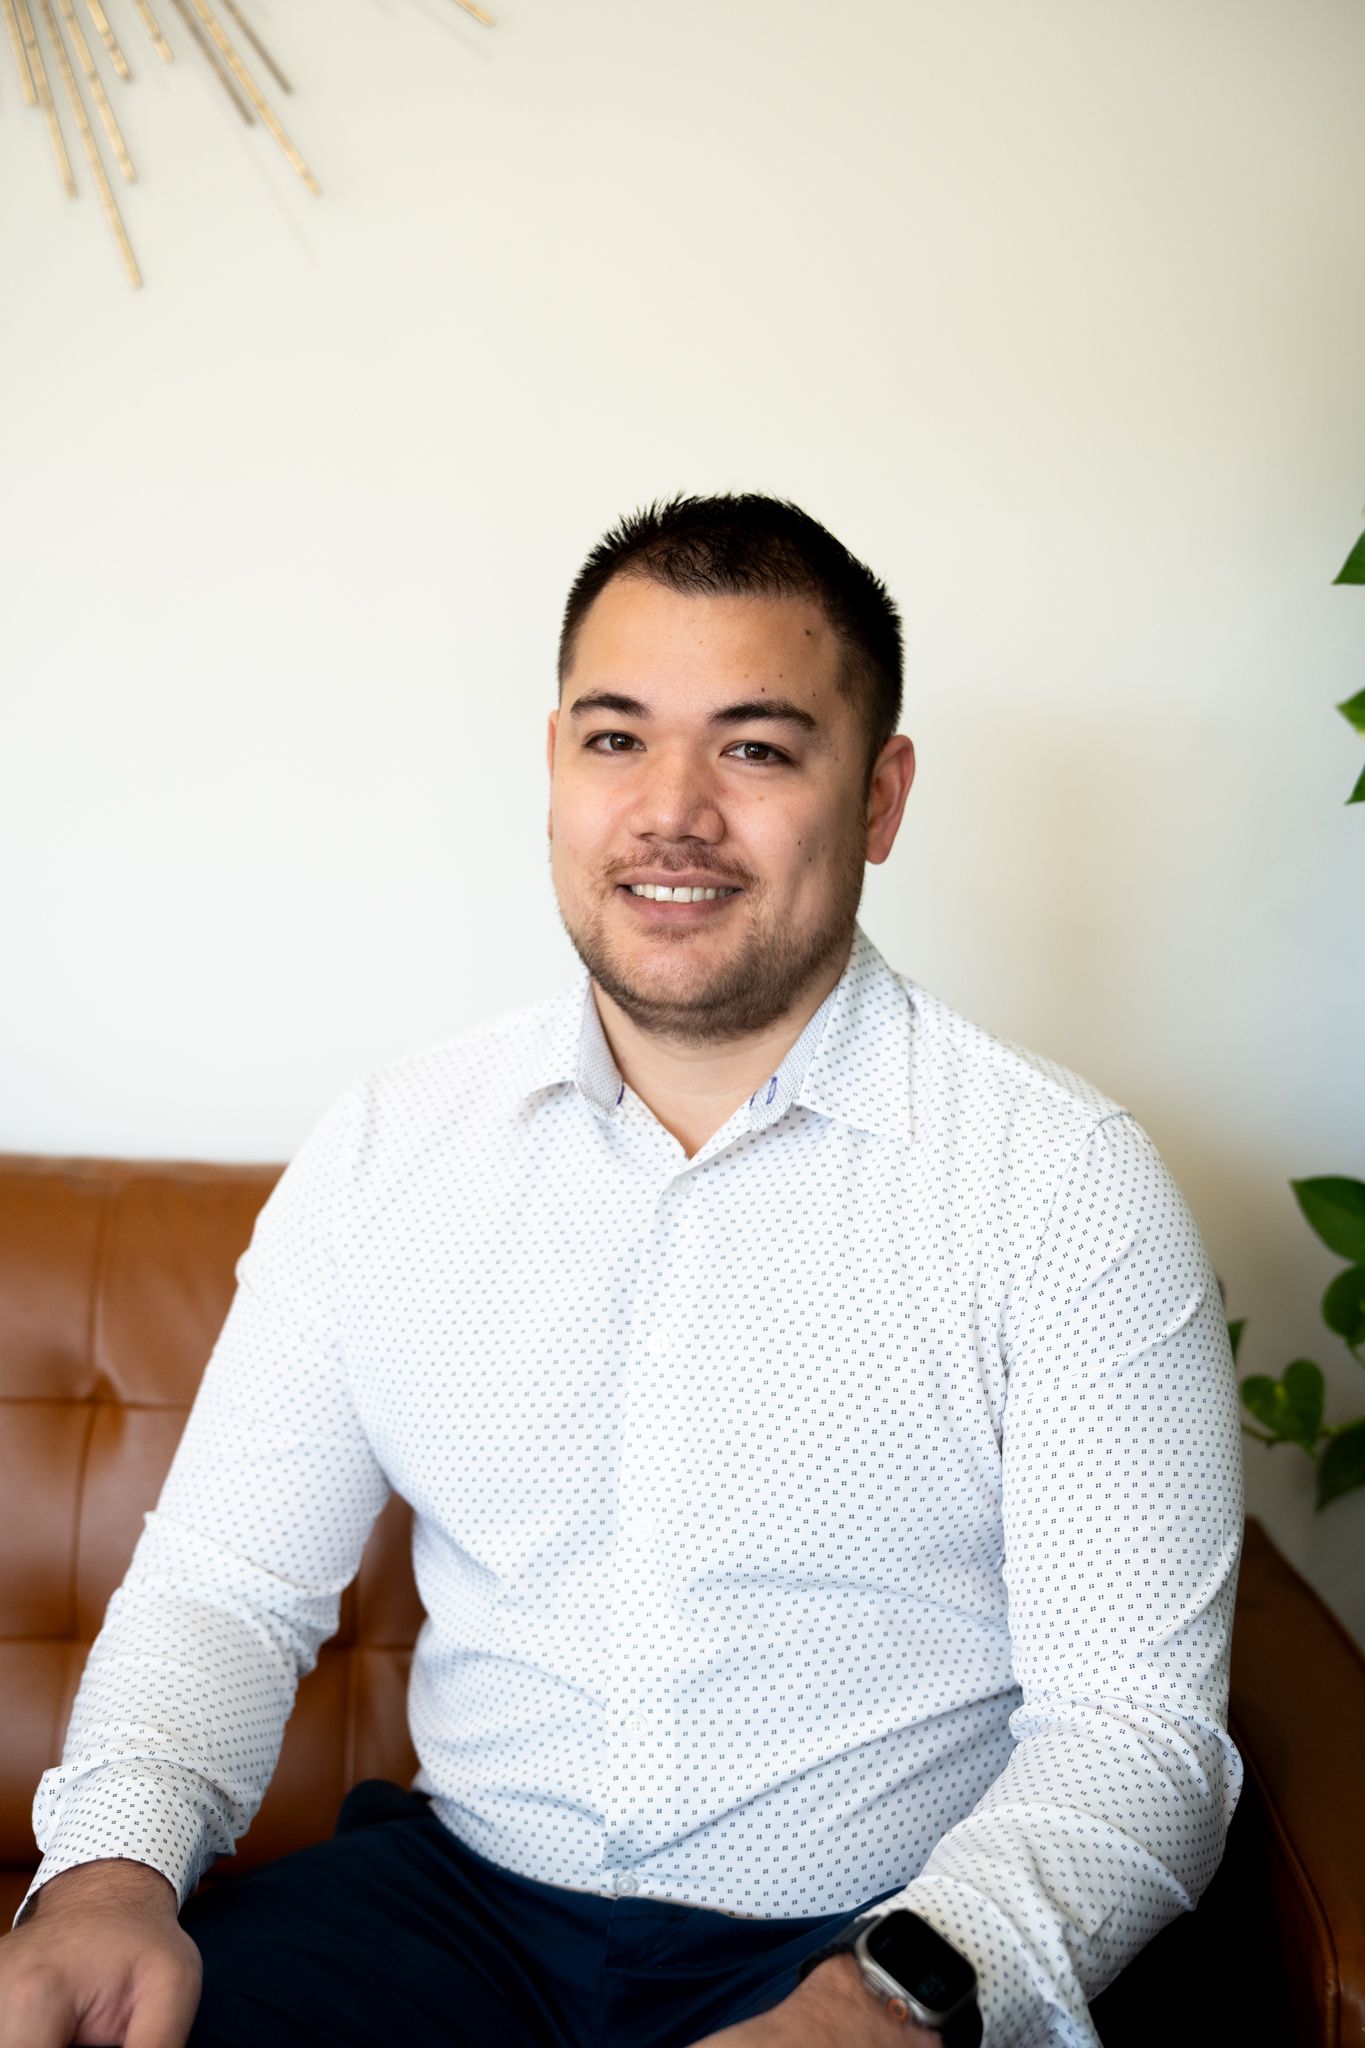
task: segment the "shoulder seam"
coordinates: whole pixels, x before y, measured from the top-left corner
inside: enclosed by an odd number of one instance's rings
[[[1032,1257],[1020,1320],[1026,1328],[1032,1309],[1032,1299],[1037,1281],[1041,1255],[1061,1196],[1070,1185],[1080,1157],[1107,1122],[1119,1120],[1127,1121],[1140,1129],[1131,1111],[1119,1105],[1097,1115],[1088,1123],[1057,1178],[1038,1237]]]

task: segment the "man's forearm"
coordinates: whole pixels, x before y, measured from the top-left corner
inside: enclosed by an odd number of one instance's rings
[[[73,1757],[68,1745],[68,1761],[45,1775],[34,1810],[35,1833],[43,1853],[34,1886],[46,1886],[72,1870],[113,1863],[153,1870],[181,1902],[191,1894],[203,1871],[217,1856],[231,1851],[238,1817],[230,1800],[203,1776],[184,1765],[148,1758],[116,1758],[88,1771],[80,1768],[80,1750]]]

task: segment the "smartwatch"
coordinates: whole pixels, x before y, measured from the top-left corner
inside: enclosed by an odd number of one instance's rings
[[[865,1985],[885,2006],[891,2018],[939,2032],[947,2048],[979,2048],[983,2026],[976,2000],[977,1978],[972,1964],[927,1922],[908,1910],[896,1909],[883,1915],[862,1916],[846,1926],[838,1936],[803,1960],[798,1972],[798,1982],[820,1963],[837,1954],[851,1952],[858,1963]]]

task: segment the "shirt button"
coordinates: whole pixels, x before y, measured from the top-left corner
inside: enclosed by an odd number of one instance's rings
[[[669,1326],[662,1326],[650,1333],[646,1341],[646,1350],[650,1356],[657,1359],[666,1356],[672,1350],[673,1334]]]
[[[627,1872],[616,1875],[615,1884],[615,1891],[618,1896],[628,1896],[636,1894],[639,1888],[639,1880],[632,1874]]]

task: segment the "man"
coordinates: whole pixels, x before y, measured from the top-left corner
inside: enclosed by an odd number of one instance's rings
[[[549,747],[553,885],[585,973],[564,996],[471,1033],[352,1089],[307,1143],[262,1214],[177,1458],[87,1667],[61,1763],[38,1788],[36,1904],[0,1947],[0,2048],[103,2042],[179,2048],[192,2024],[195,2048],[264,2043],[764,2048],[1095,2041],[1086,2002],[1164,1922],[1196,1901],[1218,1861],[1240,1774],[1224,1725],[1229,1627],[1242,1515],[1232,1368],[1215,1280],[1179,1194],[1132,1118],[1070,1074],[991,1039],[890,970],[855,923],[865,863],[890,855],[912,780],[896,608],[873,575],[795,506],[749,496],[675,502],[628,519],[594,550],[568,598]],[[184,1903],[260,1802],[300,1672],[311,1666],[390,1486],[415,1508],[415,1569],[427,1616],[415,1657],[409,1715],[421,1767],[413,1789],[365,1785],[346,1802],[335,1839]]]

